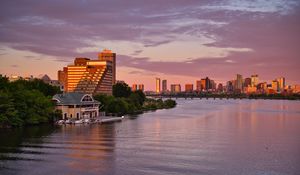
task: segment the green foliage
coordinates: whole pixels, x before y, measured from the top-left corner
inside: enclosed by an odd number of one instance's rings
[[[130,87],[125,83],[115,83],[117,84],[113,85],[113,96],[116,97],[124,97],[126,98],[130,96],[132,92]]]
[[[0,76],[0,127],[20,126],[25,125],[32,124],[36,124],[48,122],[54,117],[52,116],[58,116],[59,112],[54,110],[55,107],[51,100],[52,95],[60,91],[55,87],[53,87],[39,80],[35,80],[31,81],[20,80],[13,82],[8,82],[6,77]]]
[[[44,94],[46,96],[52,96],[61,92],[59,88],[60,87],[55,87],[45,83],[41,80],[37,79],[35,79],[31,81],[22,80],[18,80],[10,83],[10,89],[13,90],[19,90],[26,89],[33,90],[37,90]]]
[[[99,94],[94,96],[94,99],[101,102],[102,106],[100,107],[100,111],[104,111],[107,113],[111,113],[121,115],[128,114],[139,113],[146,110],[153,110],[167,108],[171,108],[176,106],[176,102],[172,100],[168,100],[164,101],[160,99],[157,100],[153,99],[147,99],[145,95],[142,91],[138,90],[138,91],[130,92],[130,94],[126,97],[117,97],[115,93],[114,96],[110,96],[103,94]],[[127,85],[122,84],[122,88],[119,89],[121,89],[127,86],[128,87]]]
[[[109,104],[108,104],[107,108],[107,112],[110,113],[125,114],[127,113],[129,109],[128,104],[125,100],[126,99],[121,98],[117,98],[115,99]]]
[[[105,94],[98,94],[93,97],[93,98],[101,103],[100,110],[108,111],[107,109],[108,105],[114,101],[115,99],[115,97],[114,96],[110,96]]]
[[[167,108],[172,108],[176,106],[177,105],[176,101],[169,99],[168,99],[164,101],[164,107]]]
[[[162,109],[166,108],[166,109],[175,107],[177,105],[176,101],[169,99],[168,99],[164,101],[161,99],[156,99],[158,100],[152,99],[146,99],[146,100],[143,106],[144,110],[151,110]]]
[[[17,115],[17,111],[18,112],[15,108],[11,95],[11,94],[3,92],[0,91],[0,126],[2,126],[7,127],[12,125],[17,126],[21,126],[23,122]]]
[[[0,89],[3,90],[6,88],[7,88],[7,86],[9,82],[7,77],[2,77],[4,76],[0,75]]]

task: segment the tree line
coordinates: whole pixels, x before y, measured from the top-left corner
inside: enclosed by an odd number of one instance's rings
[[[52,122],[55,119],[61,118],[62,114],[61,111],[55,110],[55,103],[52,102],[52,97],[56,94],[61,93],[60,89],[45,83],[41,80],[35,79],[28,81],[22,79],[10,82],[7,77],[0,75],[0,128],[15,127],[27,125],[33,125]],[[118,115],[140,113],[147,110],[153,110],[165,108],[171,108],[176,106],[176,102],[172,100],[164,100],[147,99],[144,93],[140,90],[132,92],[126,83],[118,83],[113,86],[113,95],[109,95],[99,94],[94,96],[94,99],[101,102],[100,111],[104,111],[109,114]]]
[[[99,94],[94,96],[94,99],[100,101],[102,105],[100,111],[104,111],[108,114],[113,114],[120,115],[129,114],[140,113],[144,111],[151,110],[161,109],[166,108],[171,108],[176,106],[176,101],[172,100],[169,99],[164,101],[160,99],[157,100],[153,99],[148,99],[145,95],[141,90],[133,91],[131,89],[126,83],[116,83],[113,87],[113,95],[111,96],[112,95]]]
[[[22,79],[11,82],[10,83],[7,77],[0,75],[0,127],[6,127],[17,126],[30,125],[50,122],[53,118],[53,117],[61,115],[60,111],[55,111],[55,104],[51,100],[53,95],[60,93],[60,88],[52,86],[45,83],[41,80],[37,79],[30,81],[22,80]]]

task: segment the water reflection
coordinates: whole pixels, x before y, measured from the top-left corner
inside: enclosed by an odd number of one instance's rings
[[[19,130],[0,131],[0,174],[126,174],[218,174],[297,174],[300,170],[298,164],[300,160],[300,141],[299,137],[300,129],[300,101],[252,100],[195,100],[178,100],[178,105],[175,109],[161,110],[131,117],[120,123],[104,125],[71,125],[59,127],[36,127]]]
[[[32,127],[10,130],[5,132],[1,132],[0,163],[1,171],[5,174],[28,174],[33,172],[38,173],[42,172],[48,174],[67,172],[101,172],[110,167],[110,163],[114,148],[115,143],[114,138],[115,132],[114,125],[103,125],[100,127],[96,125],[81,125],[77,126],[71,125],[55,127],[51,126]]]

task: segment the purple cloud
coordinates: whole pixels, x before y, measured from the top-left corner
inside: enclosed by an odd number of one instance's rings
[[[286,76],[294,81],[300,80],[296,75],[300,73],[296,65],[299,65],[299,53],[300,41],[298,37],[300,29],[300,13],[299,2],[291,0],[287,1],[282,0],[274,1],[212,0],[208,1],[188,0],[181,0],[177,1],[171,0],[156,0],[150,1],[130,0],[126,1],[120,0],[110,1],[86,0],[73,0],[73,2],[53,0],[38,1],[34,0],[0,1],[0,46],[12,48],[18,50],[26,50],[36,53],[55,57],[57,61],[71,62],[74,57],[83,56],[94,58],[96,53],[88,51],[79,54],[76,49],[96,46],[89,41],[101,42],[108,41],[114,42],[125,41],[139,44],[143,48],[135,48],[130,57],[118,52],[118,66],[124,66],[168,74],[184,75],[197,77],[208,76],[218,77],[220,79],[227,79],[237,73],[243,73],[249,75],[253,73],[258,73],[264,75],[266,79],[272,79],[276,76]],[[181,59],[189,61],[180,62],[164,61],[154,61],[147,57],[140,58],[139,55],[146,49],[150,47],[159,47],[179,40],[178,36],[183,34],[193,38],[201,44],[208,47],[229,48],[248,48],[254,51],[240,53],[232,52],[228,55],[218,58],[196,58],[188,59],[188,46],[182,50],[187,50],[187,57]],[[210,42],[202,44],[204,38],[208,38]]]

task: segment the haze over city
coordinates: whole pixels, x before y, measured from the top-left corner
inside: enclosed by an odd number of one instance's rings
[[[167,78],[169,83],[195,83],[195,80],[208,76],[218,82],[224,83],[235,78],[237,73],[247,77],[253,74],[258,74],[261,81],[269,81],[279,77],[286,77],[287,84],[299,84],[299,69],[300,61],[299,56],[300,42],[298,38],[300,27],[299,19],[300,15],[299,1],[286,1],[282,0],[270,1],[265,0],[249,1],[238,0],[220,1],[207,1],[185,0],[175,2],[170,0],[141,2],[136,0],[124,1],[92,1],[76,0],[69,3],[58,1],[1,1],[0,44],[0,74],[25,76],[32,75],[47,74],[53,79],[57,79],[57,73],[62,67],[72,63],[75,57],[88,57],[93,59],[97,58],[97,53],[106,48],[111,50],[117,54],[117,80],[125,80],[128,84],[139,83],[145,84],[145,90],[155,90],[155,77]]]

